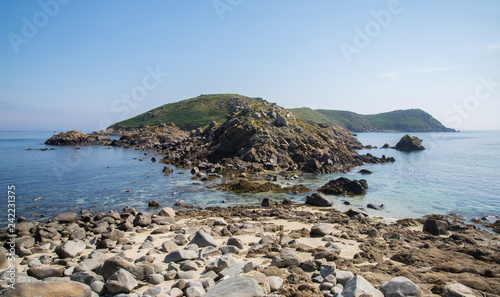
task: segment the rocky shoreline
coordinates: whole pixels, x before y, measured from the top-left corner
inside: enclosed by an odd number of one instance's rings
[[[498,296],[500,285],[500,237],[449,217],[436,216],[423,220],[407,219],[389,223],[379,219],[367,217],[363,211],[355,209],[342,213],[334,209],[301,205],[291,205],[286,201],[267,201],[261,206],[174,210],[169,207],[158,207],[153,214],[138,212],[131,208],[94,215],[90,214],[63,213],[44,223],[20,219],[11,233],[17,235],[11,256],[10,233],[3,231],[0,238],[5,249],[0,252],[1,296],[188,296],[348,296]],[[10,256],[15,258],[15,274],[9,272]],[[16,289],[8,288],[14,281]]]

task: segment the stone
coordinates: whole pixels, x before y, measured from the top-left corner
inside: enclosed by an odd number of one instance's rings
[[[117,229],[105,232],[104,231],[101,235],[101,239],[109,239],[113,241],[117,241],[125,236],[125,232],[119,230],[115,230]]]
[[[203,297],[218,297],[222,296],[227,297],[263,297],[264,295],[262,290],[258,283],[254,279],[250,278],[240,277],[234,277],[219,282],[209,291]]]
[[[220,247],[220,251],[224,254],[228,254],[231,253],[235,254],[239,254],[240,250],[238,247],[231,245],[228,245]]]
[[[82,240],[86,238],[86,233],[84,229],[82,228],[78,228],[74,230],[73,230],[70,235],[69,238],[71,240]]]
[[[234,237],[228,238],[227,245],[230,245],[238,247],[239,249],[243,249],[244,247],[243,241],[241,239]]]
[[[228,224],[223,218],[219,218],[214,221],[214,226],[227,226]]]
[[[202,248],[199,252],[199,257],[202,258],[207,258],[217,256],[221,256],[222,254],[223,253],[219,250],[211,246],[210,246]]]
[[[160,274],[153,274],[149,277],[148,281],[150,284],[157,285],[161,284],[164,280],[164,276]]]
[[[193,261],[187,260],[189,261],[185,261],[180,264],[180,269],[183,271],[195,271],[199,268],[197,264]]]
[[[134,227],[135,226],[146,227],[150,225],[152,221],[151,220],[151,216],[148,214],[143,212],[139,212],[139,213],[135,218],[133,222]]]
[[[253,268],[253,263],[250,261],[243,261],[245,262],[240,262],[233,264],[219,272],[219,276],[222,278],[227,277],[234,277],[242,273],[246,273],[252,270]]]
[[[108,280],[114,273],[120,269],[124,269],[133,275],[135,279],[142,280],[147,280],[151,274],[158,273],[162,270],[158,265],[144,262],[135,265],[119,256],[115,256],[108,259],[104,262],[102,266],[98,267],[97,273],[103,276],[104,280]]]
[[[377,297],[384,297],[384,295],[378,290],[373,287],[363,276],[357,275],[346,283],[342,292],[343,297],[358,297],[362,295],[368,293],[372,295],[370,296]]]
[[[195,286],[191,287],[188,287],[185,291],[185,296],[188,297],[202,297],[204,294],[205,296],[205,291],[203,287]]]
[[[161,286],[156,286],[148,289],[144,292],[145,295],[153,297],[156,297],[161,294],[165,294],[166,292],[165,288],[164,288]]]
[[[182,280],[196,279],[197,277],[197,272],[195,271],[179,271],[177,274],[178,278]]]
[[[75,273],[70,276],[70,280],[75,281],[89,285],[90,285],[94,282],[99,281],[103,282],[104,278],[100,275],[99,275],[94,272],[90,271],[85,271],[87,272],[79,272]]]
[[[168,175],[169,174],[174,172],[172,168],[169,166],[164,166],[163,170],[162,171],[163,173]]]
[[[55,252],[61,259],[68,258],[73,258],[79,255],[85,250],[86,246],[86,245],[83,241],[79,240],[69,240],[64,243],[56,247]]]
[[[327,263],[322,263],[320,267],[320,273],[323,278],[325,278],[330,275],[334,275],[334,274],[336,270],[336,264],[333,262],[325,262]]]
[[[276,204],[277,203],[270,198],[263,198],[262,203],[261,201],[261,206],[266,207],[268,207]]]
[[[228,267],[236,262],[236,259],[230,254],[226,254],[216,259],[212,262],[206,265],[205,269],[208,271],[213,271],[217,273],[221,272],[224,269]]]
[[[188,239],[186,235],[182,234],[177,234],[172,240],[175,244],[180,246],[188,243]]]
[[[101,281],[94,281],[90,286],[91,290],[99,295],[103,295],[105,291],[105,283]]]
[[[277,113],[275,123],[274,121],[275,126],[279,127],[288,126],[289,124],[286,119],[286,118],[281,115],[282,114]]]
[[[446,221],[429,219],[424,222],[423,231],[423,232],[427,232],[433,235],[447,235],[448,233],[449,225]]]
[[[76,221],[78,216],[76,213],[70,212],[65,212],[53,218],[52,221],[58,222],[62,224],[75,222]]]
[[[323,207],[332,206],[333,202],[331,199],[324,194],[320,192],[318,193],[314,193],[306,197],[306,202],[304,203],[314,206],[318,206]]]
[[[337,282],[343,286],[351,279],[354,278],[354,274],[352,272],[343,270],[339,270],[335,272],[335,276],[337,280]]]
[[[218,244],[213,237],[209,234],[202,230],[199,230],[195,235],[194,237],[189,244],[195,244],[200,248],[208,246],[218,247]]]
[[[462,284],[458,283],[453,283],[455,284],[450,284],[444,287],[442,295],[444,297],[474,297],[476,296],[472,290],[466,286]]]
[[[370,204],[367,204],[367,208],[373,209],[376,210],[383,210],[385,208],[384,204],[380,204],[380,205],[372,203],[368,203]]]
[[[422,144],[422,139],[419,138],[415,136],[409,135],[411,134],[405,134],[396,145],[395,148],[397,150],[404,151],[408,152],[413,151],[425,150],[425,148]]]
[[[269,283],[270,289],[271,292],[278,291],[281,287],[283,285],[284,281],[283,279],[277,276],[268,276]]]
[[[380,290],[384,295],[386,297],[420,297],[423,295],[420,287],[406,277],[399,276],[392,279],[384,283],[380,286]]]
[[[114,294],[121,293],[128,293],[138,285],[138,283],[132,274],[125,270],[121,268],[113,274],[106,282],[106,286],[107,292]]]
[[[28,275],[42,280],[49,277],[60,277],[64,274],[65,267],[60,265],[51,265],[49,266],[42,266],[29,268],[27,272]]]
[[[368,185],[365,179],[357,180],[351,180],[345,177],[341,177],[334,180],[331,180],[326,184],[317,190],[320,192],[330,195],[362,195],[366,194],[366,190],[368,189]]]
[[[79,282],[71,281],[45,282],[40,281],[36,282],[22,282],[16,283],[16,290],[7,290],[5,297],[20,297],[18,296],[27,297],[54,296],[69,297],[93,297],[91,288],[88,286]]]
[[[0,250],[0,270],[2,270],[9,267],[9,263],[7,261],[7,257],[6,253],[2,250]]]
[[[312,226],[311,231],[311,236],[323,236],[332,234],[334,230],[333,229],[330,224],[322,223],[323,224],[319,224]]]
[[[280,268],[292,266],[298,266],[302,263],[302,259],[300,257],[294,250],[287,248],[283,248],[277,256],[272,259],[271,266],[276,266]]]
[[[164,208],[160,211],[158,215],[161,216],[169,217],[174,218],[175,218],[175,211],[170,207],[166,207]]]
[[[152,200],[148,202],[148,207],[158,207],[160,206],[160,202],[157,200]]]
[[[179,246],[175,243],[172,241],[167,241],[163,243],[162,244],[161,249],[163,252],[170,253],[171,251],[179,249]]]
[[[175,250],[166,255],[164,262],[168,263],[171,262],[178,262],[186,260],[193,260],[197,258],[197,253],[193,251],[189,250]]]
[[[346,213],[347,216],[352,217],[359,217],[359,216],[363,217],[367,217],[369,216],[368,213],[360,209],[356,208],[350,208]]]

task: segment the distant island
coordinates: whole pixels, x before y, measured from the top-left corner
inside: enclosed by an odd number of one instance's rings
[[[297,119],[313,125],[326,124],[333,126],[340,126],[352,132],[381,132],[385,131],[402,132],[457,132],[453,129],[447,128],[425,111],[419,109],[399,110],[371,115],[363,115],[348,111],[320,109],[314,110],[303,106],[303,108],[287,109],[293,113]],[[201,95],[197,97],[173,103],[166,104],[126,120],[114,124],[110,128],[114,129],[121,128],[132,128],[161,125],[163,123],[172,123],[181,128],[187,130],[194,129],[208,125],[212,122],[220,124],[226,121],[226,115],[231,113],[233,107],[231,98],[239,98],[251,104],[263,103],[262,98],[253,98],[235,94],[212,94],[210,95]]]

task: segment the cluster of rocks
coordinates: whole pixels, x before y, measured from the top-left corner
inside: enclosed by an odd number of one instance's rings
[[[461,294],[493,296],[500,285],[500,248],[498,237],[459,222],[448,221],[444,218],[425,220],[422,232],[412,228],[420,222],[413,220],[403,220],[394,225],[374,221],[363,215],[344,214],[333,210],[311,212],[302,206],[296,207],[280,204],[273,204],[266,208],[247,207],[195,209],[176,212],[168,207],[153,215],[127,208],[120,212],[112,211],[95,215],[88,214],[64,213],[45,223],[25,221],[16,224],[16,243],[15,250],[19,271],[15,272],[16,290],[7,287],[12,274],[7,269],[5,251],[0,251],[0,287],[2,296],[159,296],[318,296],[357,297],[363,294],[384,297],[438,294],[446,297]],[[2,233],[0,238],[8,249],[8,234]]]
[[[359,180],[351,180],[345,177],[341,177],[335,180],[331,180],[326,184],[317,190],[320,192],[330,195],[362,195],[366,194],[366,190],[368,189],[368,185],[367,181],[363,179]]]

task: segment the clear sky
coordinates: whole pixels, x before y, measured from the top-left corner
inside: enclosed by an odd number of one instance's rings
[[[366,114],[378,113],[397,109],[420,108],[430,113],[447,126],[463,130],[500,128],[500,1],[434,1],[389,0],[379,1],[217,0],[195,1],[164,0],[136,1],[119,0],[99,1],[64,0],[0,1],[0,129],[94,130],[166,103],[210,93],[235,93],[262,98],[288,108],[301,107],[348,110]]]

